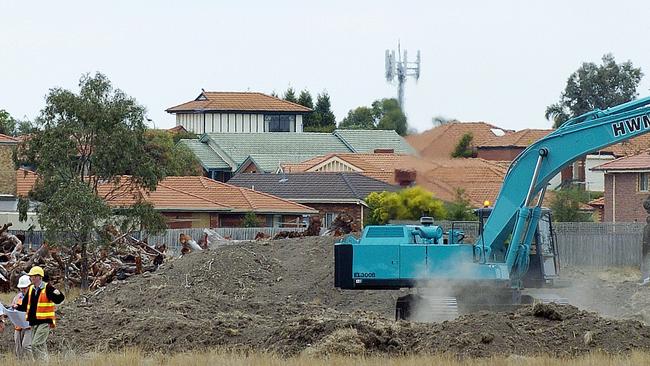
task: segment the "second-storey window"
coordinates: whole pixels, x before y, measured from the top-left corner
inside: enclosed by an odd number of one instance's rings
[[[265,121],[268,125],[269,132],[291,132],[291,127],[295,122],[295,115],[265,115]]]

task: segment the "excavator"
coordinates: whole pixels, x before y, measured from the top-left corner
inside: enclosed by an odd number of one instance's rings
[[[442,319],[480,310],[500,310],[535,301],[551,302],[558,297],[543,291],[535,293],[534,289],[553,286],[559,276],[559,262],[550,210],[541,206],[550,180],[564,168],[583,156],[619,142],[650,132],[650,96],[603,110],[597,109],[569,120],[551,133],[535,142],[519,154],[510,166],[493,207],[478,210],[479,222],[479,233],[474,243],[464,243],[462,234],[456,228],[445,232],[430,220],[422,219],[420,225],[367,225],[359,239],[349,236],[335,244],[335,286],[340,289],[357,290],[382,290],[415,289],[412,293],[398,298],[394,313],[397,319],[415,319],[416,313],[440,313]]]

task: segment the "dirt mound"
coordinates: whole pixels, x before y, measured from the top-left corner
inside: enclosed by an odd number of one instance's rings
[[[59,326],[49,339],[54,350],[96,351],[136,346],[146,351],[177,352],[217,347],[274,351],[284,355],[307,353],[316,355],[339,354],[402,354],[452,352],[469,356],[488,356],[496,354],[530,354],[577,355],[594,350],[615,353],[638,349],[650,349],[650,329],[638,321],[606,319],[571,306],[541,305],[523,308],[511,313],[482,312],[462,316],[456,320],[433,324],[391,321],[395,299],[404,293],[399,291],[341,291],[333,287],[333,238],[312,237],[263,242],[248,242],[224,246],[205,252],[193,253],[162,266],[158,271],[111,284],[105,288],[61,306]],[[11,344],[9,332],[4,332],[2,345],[6,351]]]

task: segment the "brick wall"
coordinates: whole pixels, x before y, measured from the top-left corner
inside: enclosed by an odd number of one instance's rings
[[[611,173],[605,175],[605,193],[604,222],[645,222],[647,214],[642,205],[643,201],[650,193],[650,192],[638,192],[638,179],[639,173]],[[614,189],[614,182],[615,184],[615,192]]]
[[[14,145],[4,144],[0,144],[0,194],[7,194],[16,195],[16,171],[14,167],[13,158],[13,151]]]
[[[361,216],[361,211],[362,205],[353,203],[308,203],[300,202],[303,204],[318,210],[322,220],[324,219],[326,213],[346,213],[354,217],[355,223],[359,229],[363,227],[363,219]],[[367,216],[367,207],[363,207],[364,209],[364,216]]]
[[[508,161],[512,161],[525,149],[512,147],[508,148],[505,147],[501,148],[495,148],[479,147],[477,150],[477,157],[487,160]]]

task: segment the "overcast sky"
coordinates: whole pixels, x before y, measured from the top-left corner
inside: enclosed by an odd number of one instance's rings
[[[202,88],[212,91],[236,91],[283,92],[289,85],[298,90],[306,88],[314,94],[327,89],[338,122],[352,109],[380,98],[396,97],[397,88],[384,80],[384,50],[397,48],[398,39],[411,58],[421,49],[422,69],[419,81],[407,81],[405,107],[410,125],[421,131],[430,128],[432,117],[439,115],[464,121],[486,121],[507,129],[550,128],[543,115],[546,106],[557,101],[569,75],[585,61],[599,62],[602,55],[611,51],[619,62],[629,60],[646,72],[639,89],[640,97],[650,95],[650,1],[376,1],[188,1],[24,1],[0,0],[0,107],[20,119],[37,117],[49,89],[58,86],[76,90],[81,73],[100,71],[108,76],[114,85],[144,104],[157,127],[172,127],[176,122],[164,109],[194,99]]]

